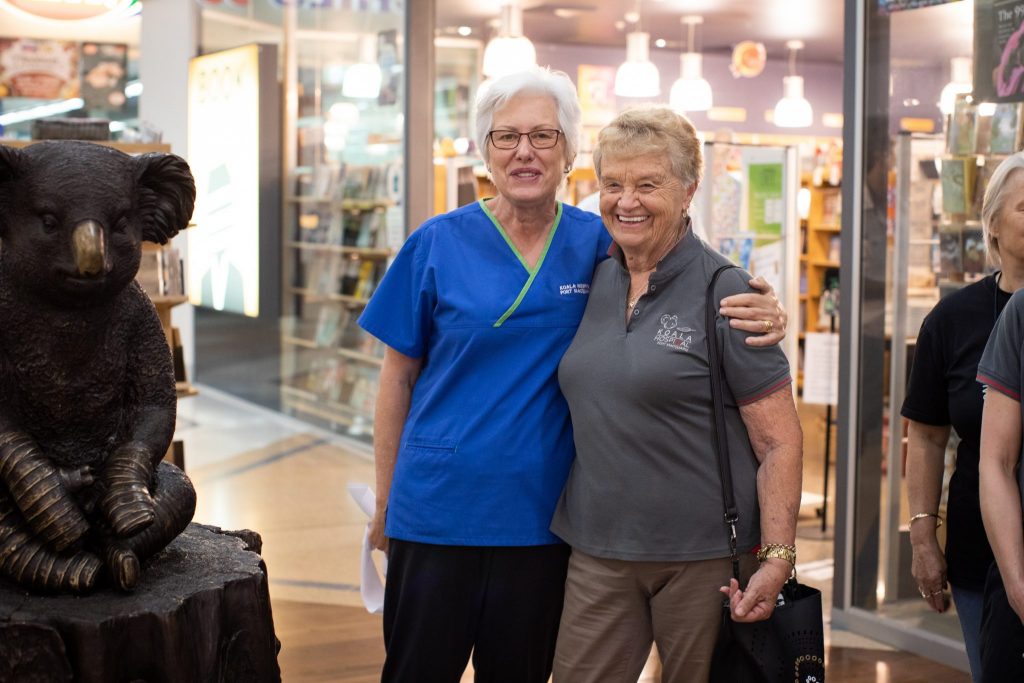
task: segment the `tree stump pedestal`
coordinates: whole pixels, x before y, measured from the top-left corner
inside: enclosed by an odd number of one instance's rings
[[[213,527],[191,523],[184,533],[145,565],[136,591],[128,595],[107,587],[85,597],[32,595],[11,584],[0,582],[0,683],[52,683],[70,681],[114,683],[257,683],[281,681],[277,655],[280,645],[274,633],[266,570],[260,554],[260,538],[253,531],[225,532]]]

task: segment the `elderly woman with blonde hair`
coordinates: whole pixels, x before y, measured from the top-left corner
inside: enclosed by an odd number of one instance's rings
[[[902,414],[908,421],[906,476],[913,572],[923,602],[940,614],[948,609],[950,590],[964,639],[973,680],[982,681],[981,669],[983,592],[994,554],[985,533],[979,496],[979,464],[983,406],[982,388],[976,380],[982,353],[999,316],[1014,291],[1024,286],[1024,243],[1021,220],[1024,198],[1024,154],[1017,153],[1002,161],[989,180],[984,194],[981,215],[985,247],[990,261],[999,266],[999,270],[948,295],[941,299],[921,324]],[[940,511],[947,444],[954,429],[958,437],[955,465],[949,482],[945,521]],[[937,530],[946,522],[945,549],[940,545]]]
[[[734,621],[767,619],[795,563],[795,529],[801,489],[801,431],[792,395],[789,364],[778,346],[757,348],[745,343],[748,334],[717,317],[714,329],[705,329],[705,293],[715,271],[730,262],[696,237],[687,212],[703,171],[701,146],[691,122],[666,108],[625,111],[601,131],[594,157],[601,195],[601,215],[614,240],[612,256],[597,267],[583,320],[559,367],[559,381],[572,415],[576,457],[550,529],[572,547],[554,666],[555,682],[576,683],[637,680],[653,640],[657,644],[665,681],[706,681],[722,614],[722,593],[728,594]],[[722,487],[712,442],[713,422],[708,344],[719,346],[724,370],[726,421],[739,523],[736,537],[743,588],[733,578],[728,526],[723,523]],[[718,278],[713,300],[746,290],[750,275],[734,267]]]

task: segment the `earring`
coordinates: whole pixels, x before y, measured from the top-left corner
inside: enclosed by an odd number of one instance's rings
[[[572,164],[570,163],[571,164],[567,164],[564,170],[564,174],[568,174],[572,169]]]

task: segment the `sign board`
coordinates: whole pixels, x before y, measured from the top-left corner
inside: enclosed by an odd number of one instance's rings
[[[1024,0],[975,0],[974,45],[975,50],[974,65],[974,99],[978,101],[999,102],[1015,102],[1024,101],[1024,63],[1020,57],[1024,46]]]
[[[188,158],[196,182],[197,198],[193,219],[197,226],[188,231],[188,296],[193,304],[254,317],[259,316],[260,188],[260,118],[259,45],[249,45],[190,59],[188,86]]]
[[[944,4],[948,4],[952,2],[959,2],[962,0],[878,0],[878,6],[881,13],[886,14],[898,11],[910,10],[919,8]]]
[[[806,333],[803,372],[803,402],[809,404],[838,405],[839,333]]]
[[[0,42],[0,97],[17,97],[47,99],[66,99],[78,97],[80,93],[79,66],[80,53],[77,43],[67,41],[2,38]]]

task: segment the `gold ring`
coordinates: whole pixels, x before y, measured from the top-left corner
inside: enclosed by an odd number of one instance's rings
[[[769,320],[762,321],[763,329],[763,334],[767,334],[772,332],[774,326],[773,321]]]
[[[919,594],[920,594],[922,598],[926,599],[930,596],[929,595],[925,590],[925,589],[919,586]]]
[[[943,592],[940,590],[936,591],[934,591],[929,593],[930,596],[939,595]]]

